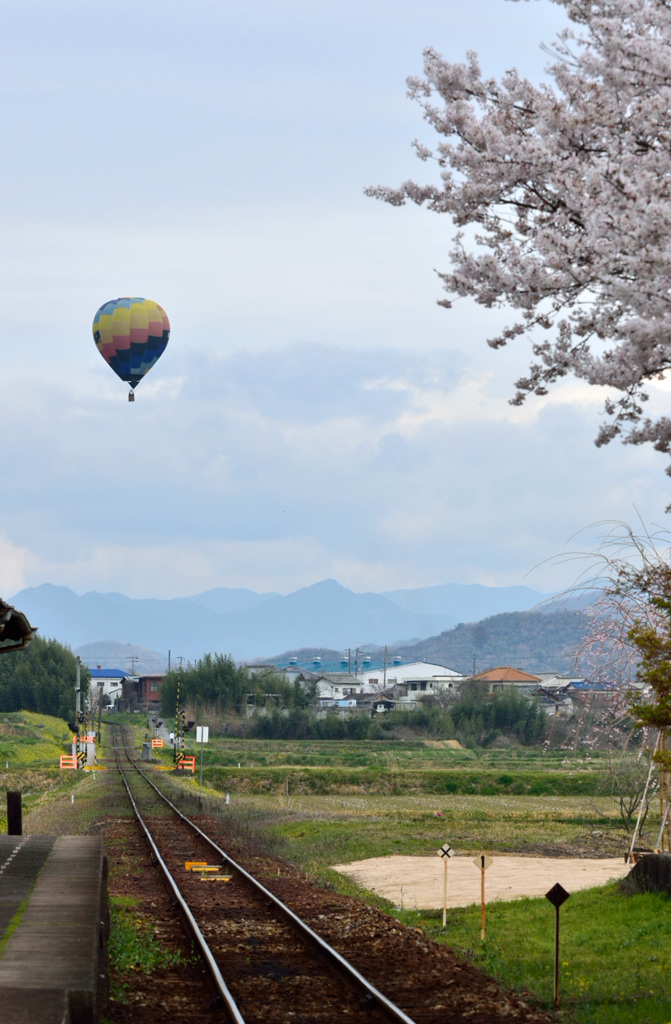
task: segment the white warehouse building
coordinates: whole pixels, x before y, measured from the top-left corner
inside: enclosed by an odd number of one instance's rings
[[[407,696],[426,694],[428,695],[446,691],[456,691],[463,680],[467,677],[449,668],[424,662],[415,662],[407,664],[396,664],[388,666],[385,674],[384,669],[368,670],[358,673],[356,677],[360,684],[362,692],[375,692],[387,689],[392,686],[407,686]]]

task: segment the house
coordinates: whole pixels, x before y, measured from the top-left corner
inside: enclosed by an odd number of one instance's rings
[[[476,681],[486,682],[489,686],[489,692],[494,693],[509,687],[513,687],[519,692],[530,695],[543,682],[541,677],[527,673],[509,666],[501,666],[486,671],[472,677]]]
[[[392,689],[388,690],[360,695],[357,702],[359,708],[373,715],[390,711],[395,709],[399,703]]]
[[[388,691],[391,686],[405,688],[397,692],[398,697],[406,696],[414,699],[416,695],[432,695],[436,696],[440,693],[457,693],[459,687],[466,677],[459,673],[443,666],[424,662],[416,662],[407,664],[396,664],[387,667],[386,674],[382,669],[366,670],[358,674],[356,678],[364,692]]]
[[[157,675],[147,675],[138,677],[138,702],[143,709],[148,710],[158,709],[161,697],[160,690],[164,675],[161,674]]]
[[[622,691],[612,683],[602,682],[592,682],[588,680],[571,681],[566,688],[568,694],[575,700],[583,703],[593,703],[594,702],[602,703],[614,701]]]
[[[90,687],[93,696],[97,699],[99,687],[102,686],[103,704],[117,705],[123,698],[123,684],[126,679],[136,679],[122,670],[113,668],[104,669],[100,665],[89,669],[90,681]]]
[[[334,702],[357,692],[361,688],[357,677],[348,673],[324,673],[316,676],[317,698],[319,705],[323,707],[328,706]]]
[[[548,717],[553,717],[567,719],[573,716],[575,710],[572,698],[567,694],[565,689],[550,689],[540,686],[533,691],[533,696],[538,699],[541,708]]]
[[[128,711],[143,711],[158,710],[161,697],[160,690],[164,675],[148,675],[136,677],[126,675],[122,682],[122,693],[121,698],[117,703],[118,710]]]

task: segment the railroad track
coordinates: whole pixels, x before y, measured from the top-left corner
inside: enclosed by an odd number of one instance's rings
[[[272,892],[232,858],[167,798],[130,755],[121,726],[113,726],[116,762],[137,817],[173,897],[208,970],[229,1018],[237,1024],[274,1024],[278,1022],[333,1024],[345,1021],[354,1024],[413,1024],[413,1019],[392,1002]]]

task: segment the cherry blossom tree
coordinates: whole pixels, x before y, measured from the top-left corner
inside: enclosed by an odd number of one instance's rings
[[[513,404],[520,404],[531,394],[541,395],[567,374],[610,389],[604,405],[607,416],[596,439],[599,446],[619,435],[627,443],[652,442],[656,449],[671,454],[671,417],[649,418],[644,410],[649,382],[662,379],[671,366],[671,2],[667,0],[550,0],[564,8],[574,27],[563,32],[549,49],[548,83],[535,86],[512,69],[499,80],[483,77],[476,54],[469,53],[464,63],[450,63],[431,48],[424,52],[424,77],[408,79],[409,93],[423,107],[424,117],[440,138],[433,149],[415,141],[418,158],[437,163],[439,182],[425,185],[408,180],[398,188],[372,187],[367,192],[396,206],[411,201],[450,216],[457,231],[450,254],[451,269],[439,273],[448,296],[440,303],[449,308],[455,297],[470,296],[485,307],[509,306],[516,312],[510,325],[489,343],[495,349],[522,335],[530,341],[533,356],[527,376],[517,381]]]

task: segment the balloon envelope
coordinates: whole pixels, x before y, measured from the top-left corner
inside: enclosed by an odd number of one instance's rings
[[[141,297],[122,297],[105,303],[96,313],[93,323],[93,334],[96,345],[102,356],[118,376],[134,388],[160,357],[165,349],[169,338],[170,326],[166,313],[158,303]]]

